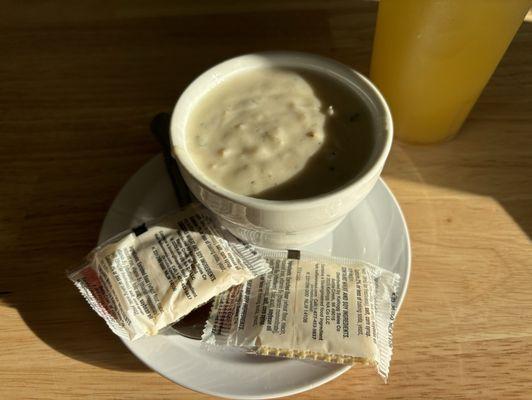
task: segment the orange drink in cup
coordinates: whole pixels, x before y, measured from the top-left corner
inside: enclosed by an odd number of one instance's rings
[[[531,0],[380,0],[373,50],[370,76],[385,97],[391,109],[396,135],[401,140],[417,143],[432,143],[446,140],[456,135],[507,48],[532,4]]]

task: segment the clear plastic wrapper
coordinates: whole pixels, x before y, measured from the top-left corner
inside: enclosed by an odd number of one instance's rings
[[[271,270],[269,264],[250,246],[240,241],[221,228],[208,211],[201,206],[194,204],[184,209],[115,236],[96,248],[87,256],[85,264],[68,275],[93,309],[103,318],[116,335],[132,340],[148,335],[155,335],[161,329],[177,321],[218,294]]]
[[[296,251],[260,250],[260,254],[268,259],[272,268],[271,272],[226,291],[215,298],[202,338],[203,345],[210,349],[233,347],[240,348],[255,354],[303,359],[310,359],[343,364],[369,364],[375,366],[382,378],[387,379],[392,352],[392,330],[396,307],[396,292],[399,280],[399,275],[361,261],[317,255]]]

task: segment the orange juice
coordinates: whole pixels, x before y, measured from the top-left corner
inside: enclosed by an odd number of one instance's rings
[[[370,75],[387,100],[391,109],[397,137],[408,142],[429,143],[445,140],[456,134],[485,86],[532,4],[531,0],[380,0]]]

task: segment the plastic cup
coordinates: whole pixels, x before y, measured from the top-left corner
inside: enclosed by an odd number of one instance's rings
[[[396,137],[404,141],[418,143],[432,143],[447,140],[457,134],[470,111],[498,64],[532,4],[531,0],[380,0],[370,73],[372,80],[384,95],[391,109]]]

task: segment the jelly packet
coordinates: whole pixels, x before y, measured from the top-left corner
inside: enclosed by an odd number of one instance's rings
[[[220,293],[232,287],[270,271],[270,265],[251,246],[240,241],[221,228],[207,210],[198,204],[193,204],[184,209],[115,236],[96,248],[87,256],[85,264],[68,275],[93,309],[103,318],[114,333],[124,338],[134,340],[146,335],[155,335],[161,329],[179,320]]]
[[[399,280],[399,275],[361,261],[317,255],[291,250],[287,251],[259,250],[260,254],[269,260],[272,268],[271,272],[226,291],[215,298],[202,338],[203,345],[209,349],[221,346],[237,347],[254,354],[302,359],[310,359],[343,364],[369,364],[374,366],[386,382],[392,353],[392,330],[396,307],[396,292]]]

